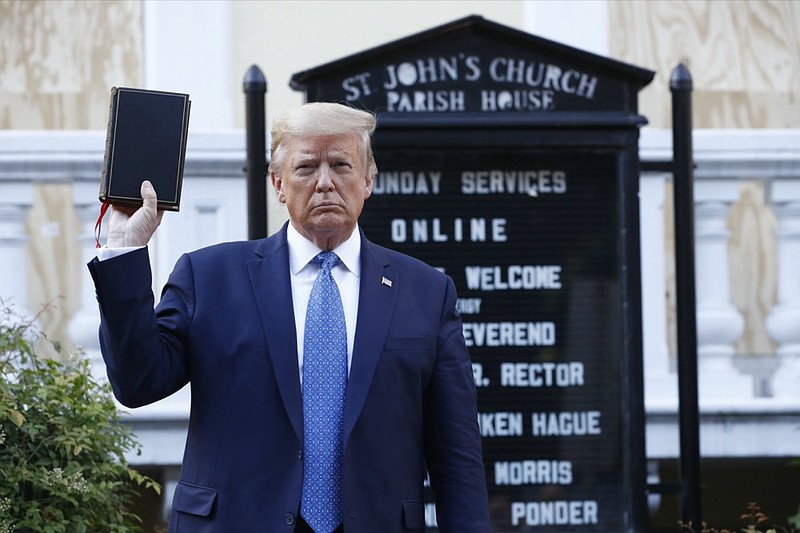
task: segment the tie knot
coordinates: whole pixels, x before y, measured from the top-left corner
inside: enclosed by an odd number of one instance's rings
[[[330,272],[333,267],[338,264],[340,260],[338,256],[332,251],[323,251],[318,254],[314,257],[314,261],[320,266],[321,270]]]

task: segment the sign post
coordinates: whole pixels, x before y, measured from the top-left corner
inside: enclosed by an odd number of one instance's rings
[[[470,17],[292,76],[292,86],[306,91],[308,100],[342,101],[377,112],[379,124],[373,144],[379,171],[360,223],[370,239],[421,259],[449,274],[455,281],[479,399],[479,416],[494,532],[510,532],[542,527],[550,531],[614,532],[647,531],[638,206],[638,130],[646,121],[637,112],[636,93],[654,77],[652,72],[583,52],[475,17]],[[435,531],[432,506],[426,522]]]

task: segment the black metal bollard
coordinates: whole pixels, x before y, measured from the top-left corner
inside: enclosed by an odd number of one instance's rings
[[[266,121],[265,94],[267,90],[267,83],[263,73],[258,66],[252,65],[246,72],[243,83],[243,90],[245,94],[246,158],[247,201],[248,233],[248,239],[252,240],[267,237],[266,156]]]
[[[699,428],[697,348],[695,270],[694,245],[695,241],[694,222],[692,119],[692,78],[686,66],[680,63],[671,73],[670,88],[672,95],[675,252],[676,267],[677,347],[679,391],[681,502],[682,523],[691,525],[695,532],[702,528],[701,481]]]

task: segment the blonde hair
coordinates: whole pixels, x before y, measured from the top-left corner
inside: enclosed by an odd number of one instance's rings
[[[336,103],[324,102],[311,102],[284,113],[274,121],[271,131],[271,153],[269,171],[277,173],[285,157],[285,145],[290,139],[301,136],[336,135],[354,134],[358,137],[364,150],[364,160],[367,164],[369,177],[373,177],[378,173],[372,150],[371,138],[376,126],[376,118],[372,113]]]

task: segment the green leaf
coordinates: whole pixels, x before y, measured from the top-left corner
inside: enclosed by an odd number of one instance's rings
[[[12,421],[17,427],[21,427],[25,422],[25,416],[17,410],[12,409],[9,414]]]

